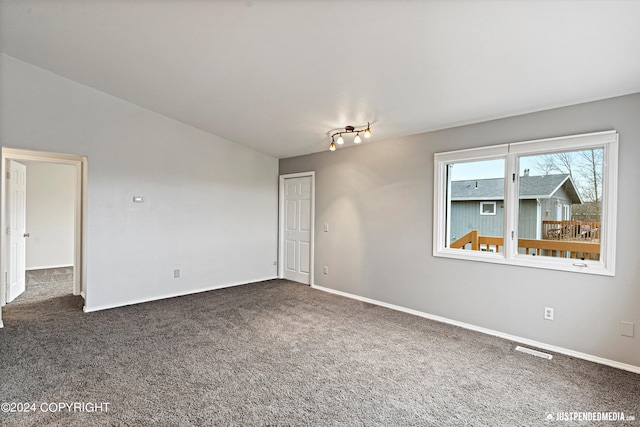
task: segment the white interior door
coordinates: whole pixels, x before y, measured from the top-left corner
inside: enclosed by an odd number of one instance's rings
[[[7,296],[6,301],[10,302],[25,291],[25,284],[26,274],[25,269],[26,247],[25,243],[26,237],[26,166],[15,161],[9,160],[8,190],[9,202],[7,208],[7,219],[9,239],[9,258],[7,266],[8,267]]]
[[[288,178],[284,180],[284,253],[284,278],[290,280],[310,285],[311,229],[311,176],[295,178]]]

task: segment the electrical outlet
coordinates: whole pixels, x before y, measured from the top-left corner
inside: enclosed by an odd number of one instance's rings
[[[328,266],[324,266],[323,269],[323,274],[328,275],[329,271]]]
[[[554,318],[554,310],[553,308],[545,307],[544,310],[544,319],[549,320],[553,320]]]
[[[326,223],[324,225],[324,232],[329,232],[329,225],[330,224]]]
[[[173,277],[175,278],[179,278],[180,276],[180,269],[174,269],[173,273]]]

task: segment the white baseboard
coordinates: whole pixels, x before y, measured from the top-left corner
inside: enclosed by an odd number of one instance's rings
[[[257,279],[246,282],[239,282],[220,285],[204,288],[155,296],[150,298],[145,298],[126,301],[120,303],[103,305],[92,307],[87,307],[85,298],[85,305],[82,310],[86,313],[99,311],[121,307],[138,304],[176,297],[189,295],[204,292],[220,289],[245,285],[268,280],[277,279],[276,275],[268,278]]]
[[[31,267],[24,269],[27,271],[39,270],[46,269],[62,268],[73,267],[73,264],[63,264],[65,265],[61,265],[41,266]]]
[[[632,365],[560,347],[504,333],[497,331],[450,319],[403,307],[344,292],[320,286],[314,284],[310,286],[315,289],[345,297],[399,311],[436,321],[460,327],[466,329],[494,336],[515,342],[585,360],[631,372],[640,374],[640,366]]]

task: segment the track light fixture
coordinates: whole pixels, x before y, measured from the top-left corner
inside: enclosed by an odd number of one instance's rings
[[[366,126],[361,126],[357,128],[353,126],[345,126],[344,130],[340,130],[336,132],[331,135],[330,151],[335,151],[337,147],[336,144],[340,145],[344,144],[343,134],[350,134],[355,133],[354,143],[359,144],[362,140],[360,133],[362,133],[365,138],[371,138],[370,123],[368,122]],[[336,140],[336,135],[338,136]]]

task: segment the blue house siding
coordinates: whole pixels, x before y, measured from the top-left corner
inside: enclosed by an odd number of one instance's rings
[[[472,230],[479,230],[480,234],[484,236],[503,236],[504,210],[504,204],[502,200],[484,201],[481,202],[496,202],[496,215],[480,215],[480,201],[463,201],[451,203],[451,226],[450,230],[451,242],[455,241]]]
[[[499,178],[458,181],[451,181],[450,230],[450,242],[454,242],[473,230],[478,230],[481,236],[489,236],[504,237],[504,178]],[[520,193],[518,225],[519,238],[537,239],[543,238],[542,221],[547,220],[551,221],[569,219],[571,214],[571,205],[581,201],[569,176],[565,174],[540,176],[526,176],[520,177]],[[495,215],[481,215],[481,203],[496,202]]]
[[[565,219],[571,219],[570,212],[571,206],[574,202],[564,188],[560,188],[551,198],[543,199],[541,200],[542,212],[542,220],[548,220],[559,221]],[[564,206],[569,206],[569,218],[564,217]],[[560,206],[560,211],[558,208]]]
[[[495,200],[496,206],[496,215],[480,215],[480,201],[470,201],[452,202],[451,207],[451,242],[455,241],[472,230],[478,230],[481,236],[490,236],[503,237],[504,213],[504,204],[502,200]],[[537,210],[537,200],[521,200],[520,205],[519,228],[520,237],[525,238],[536,238],[538,225]]]
[[[535,239],[538,237],[537,233],[541,232],[541,223],[538,217],[538,201],[534,199],[530,199],[528,200],[520,200],[519,205],[518,230],[519,238]]]

